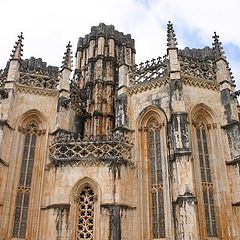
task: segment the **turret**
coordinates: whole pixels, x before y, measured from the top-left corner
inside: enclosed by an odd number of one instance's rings
[[[180,79],[180,65],[178,61],[177,55],[178,55],[177,41],[174,29],[173,30],[173,25],[169,20],[169,22],[167,25],[167,53],[169,56],[169,67],[170,79]]]
[[[221,101],[223,105],[224,109],[224,119],[226,123],[227,124],[231,123],[234,121],[238,120],[238,112],[237,105],[238,105],[236,97],[235,86],[231,70],[230,68],[223,49],[222,44],[219,40],[219,36],[214,32],[213,40],[214,40],[212,45],[213,45],[214,56],[216,67],[216,78],[219,83],[220,83]]]
[[[18,36],[18,40],[16,41],[11,55],[9,67],[7,79],[8,82],[16,82],[19,78],[19,70],[20,62],[22,58],[23,47],[23,43],[22,42],[24,38],[23,37],[23,33],[21,32],[22,33]]]
[[[61,69],[61,73],[59,83],[59,94],[57,110],[57,117],[56,126],[57,130],[69,131],[70,125],[70,80],[72,69],[72,54],[70,41],[66,47],[66,51],[63,58]]]
[[[72,71],[72,54],[70,41],[66,47],[66,52],[64,54],[62,65],[61,69],[62,77],[59,84],[59,88],[60,92],[62,90],[68,91],[70,90],[69,86],[71,73]]]
[[[124,73],[120,69],[123,64],[127,67],[124,71],[127,73],[128,66],[133,66],[135,63],[134,55],[135,55],[134,41],[131,37],[115,30],[113,25],[106,25],[100,22],[99,26],[91,28],[91,32],[83,38],[79,38],[76,56],[76,60],[75,83],[79,86],[81,94],[81,111],[80,109],[81,121],[85,123],[80,125],[84,126],[84,134],[97,136],[98,135],[109,135],[115,127],[115,114],[114,97],[116,94],[116,89],[126,83]]]
[[[183,83],[181,79],[180,70],[180,64],[178,58],[178,54],[177,41],[174,29],[173,30],[173,25],[170,21],[167,25],[167,52],[169,60],[168,71],[169,71],[170,85],[170,111],[174,112],[185,111],[185,108],[183,100]]]
[[[214,56],[216,64],[216,70],[217,68],[216,74],[217,80],[221,85],[224,82],[229,84],[228,88],[232,88],[233,84],[233,78],[231,70],[229,67],[229,64],[226,58],[225,53],[223,49],[222,44],[219,40],[219,36],[214,31],[214,35],[213,37],[214,41],[212,45],[213,45]]]

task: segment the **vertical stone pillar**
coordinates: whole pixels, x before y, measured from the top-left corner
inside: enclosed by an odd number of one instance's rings
[[[229,154],[227,162],[228,173],[233,171],[230,169],[235,169],[239,168],[240,164],[240,128],[239,113],[237,97],[239,95],[239,91],[235,91],[235,86],[233,78],[229,64],[224,53],[223,48],[218,36],[215,32],[213,38],[214,39],[213,46],[215,56],[216,72],[216,76],[217,80],[220,84],[220,99],[222,104],[223,110],[223,117],[224,121],[222,126],[225,131],[229,146]],[[235,187],[231,187],[231,192],[234,193],[231,197],[231,207],[222,210],[220,214],[224,214],[224,211],[228,211],[228,214],[231,214],[233,219],[236,216],[237,208],[239,205],[240,200],[240,196],[237,192],[237,188],[233,185]],[[240,176],[239,171],[234,170],[239,174],[229,174],[230,178],[230,182],[236,182],[236,183],[240,181]],[[222,205],[229,206],[228,197],[226,194],[221,203]],[[235,221],[234,224],[231,224],[231,229],[234,233],[238,225]],[[223,228],[228,228],[227,224],[223,220]]]
[[[171,156],[172,163],[173,175],[172,182],[174,185],[175,192],[173,194],[173,201],[176,219],[175,221],[176,227],[176,239],[183,240],[198,239],[198,233],[196,217],[196,210],[193,181],[194,182],[193,176],[189,136],[189,128],[188,115],[185,109],[185,106],[183,90],[183,82],[181,78],[180,64],[178,60],[178,49],[173,26],[169,21],[167,34],[168,38],[168,47],[167,51],[169,58],[169,67],[168,65],[170,82],[170,97],[169,106],[171,114],[170,120],[171,132],[171,146],[172,158]]]
[[[127,115],[128,109],[128,84],[129,86],[128,77],[128,72],[130,67],[127,61],[126,56],[126,46],[124,43],[121,47],[120,63],[119,70],[119,82],[117,92],[117,97],[115,100],[115,128],[114,132],[124,136],[129,132],[128,125],[128,113]]]
[[[67,48],[65,53],[64,55],[62,68],[61,73],[61,77],[59,83],[59,96],[57,110],[56,127],[57,129],[62,130],[69,131],[70,121],[70,80],[72,69],[72,55],[70,42],[69,42],[66,48]]]
[[[213,46],[214,53],[215,57],[216,71],[216,76],[217,80],[220,84],[221,102],[223,106],[224,110],[224,116],[225,124],[228,124],[232,122],[237,121],[239,120],[238,113],[239,111],[237,105],[238,105],[235,90],[235,86],[233,78],[230,67],[223,50],[222,44],[219,40],[219,36],[218,36],[215,31],[213,38],[214,39]]]
[[[16,41],[14,46],[8,66],[9,66],[7,74],[7,78],[4,85],[5,97],[3,95],[0,110],[0,119],[4,120],[5,121],[10,121],[9,116],[9,112],[11,111],[11,107],[13,103],[14,99],[15,89],[15,83],[19,81],[20,75],[19,71],[23,48],[23,44],[22,42],[24,38],[23,37],[22,32],[18,37],[18,41]]]

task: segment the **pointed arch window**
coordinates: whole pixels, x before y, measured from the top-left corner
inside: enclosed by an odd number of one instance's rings
[[[155,123],[151,123],[149,129],[149,149],[150,171],[150,176],[151,206],[152,206],[151,210],[152,232],[152,238],[165,238],[165,223],[164,204],[164,200],[163,189],[164,191],[163,182],[163,163],[161,153],[161,140],[160,127]]]
[[[200,172],[201,178],[201,183],[203,199],[204,207],[204,211],[206,226],[207,235],[210,236],[217,236],[217,231],[216,216],[214,202],[214,190],[210,165],[209,156],[209,149],[207,137],[207,130],[206,125],[205,125],[200,121],[199,121],[196,128],[197,134],[198,153],[199,157]]]
[[[18,238],[25,238],[26,234],[27,222],[29,203],[31,191],[32,174],[35,156],[36,143],[37,139],[37,132],[38,126],[34,123],[30,123],[25,130],[23,153],[22,157],[20,174],[18,187],[17,189],[17,193],[15,213],[13,228],[13,237]]]
[[[77,197],[76,202],[77,200],[77,225],[76,232],[77,240],[93,240],[94,234],[94,201],[95,195],[94,191],[89,185],[85,185],[82,189]]]

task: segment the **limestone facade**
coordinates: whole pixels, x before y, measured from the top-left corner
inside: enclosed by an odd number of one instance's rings
[[[134,41],[131,37],[115,30],[114,26],[102,24],[91,28],[91,32],[83,38],[79,38],[76,54],[76,61],[73,73],[71,45],[67,45],[61,68],[48,65],[39,58],[22,59],[23,35],[19,35],[10,59],[5,69],[0,72],[0,239],[53,240],[140,240],[174,239],[183,240],[239,240],[240,233],[240,114],[234,80],[218,36],[214,33],[213,46],[200,49],[178,49],[173,25],[169,22],[167,26],[167,51],[165,56],[136,65]]]

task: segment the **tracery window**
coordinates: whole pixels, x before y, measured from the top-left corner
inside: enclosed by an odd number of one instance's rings
[[[152,124],[149,129],[149,148],[150,170],[150,175],[151,179],[150,181],[151,201],[152,211],[151,215],[152,225],[152,238],[165,238],[165,219],[164,208],[163,185],[163,172],[162,174],[163,165],[161,153],[161,145],[160,128],[156,124]]]
[[[81,191],[78,197],[77,198],[77,206],[78,204],[77,213],[77,240],[92,240],[94,235],[94,192],[92,188],[88,185],[86,185]]]
[[[26,234],[27,222],[29,203],[31,191],[32,174],[33,168],[37,136],[37,125],[34,123],[30,123],[26,129],[24,143],[20,175],[19,182],[17,190],[17,194],[15,214],[14,222],[13,227],[13,237],[18,238],[25,238]]]
[[[207,137],[207,130],[205,125],[201,122],[199,122],[196,129],[197,133],[198,150],[199,156],[200,168],[201,178],[201,182],[203,198],[204,208],[205,218],[207,233],[208,236],[217,236],[216,214],[215,212],[214,201],[214,189],[213,185],[211,172],[209,158],[209,151]]]

